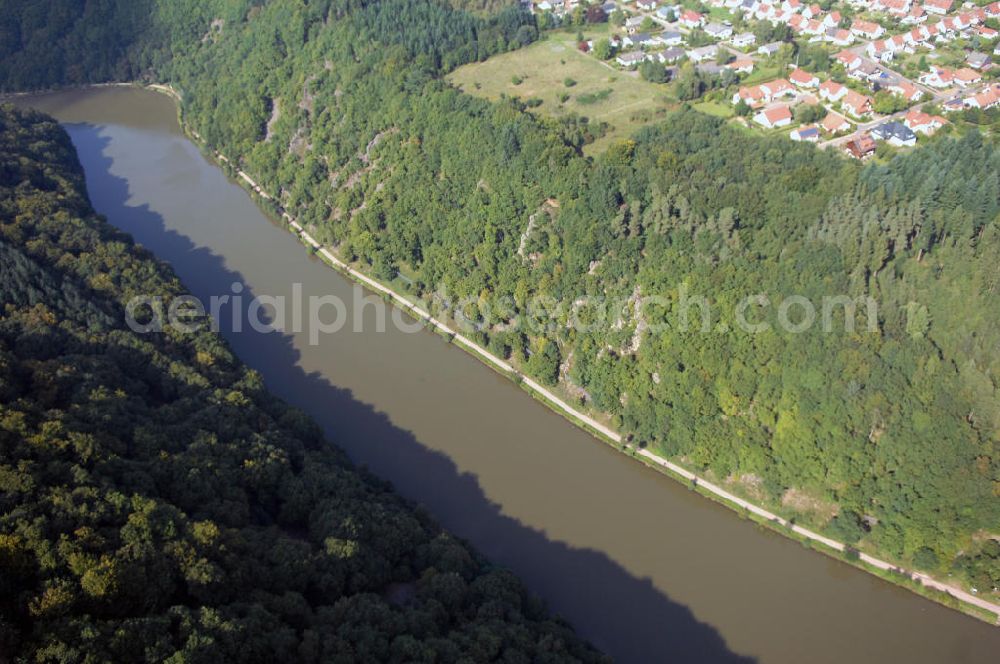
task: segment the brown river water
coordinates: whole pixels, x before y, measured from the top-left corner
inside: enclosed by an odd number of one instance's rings
[[[597,441],[470,356],[428,332],[376,331],[374,307],[367,307],[365,330],[324,335],[312,346],[307,333],[236,331],[224,323],[222,332],[242,359],[261,373],[271,391],[313,415],[333,441],[498,564],[512,569],[585,637],[620,662],[917,663],[1000,662],[1000,631],[764,530]],[[337,295],[352,309],[354,285],[307,253],[299,241],[261,213],[245,190],[228,179],[179,129],[172,99],[139,89],[102,88],[17,98],[17,103],[49,112],[65,124],[79,152],[95,209],[173,267],[190,291],[205,302],[213,295],[231,294],[234,281],[244,285],[243,295],[291,296],[296,282],[304,295]]]

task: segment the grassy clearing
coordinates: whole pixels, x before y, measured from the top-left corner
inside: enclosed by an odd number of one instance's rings
[[[693,104],[693,108],[703,113],[725,119],[729,119],[735,115],[734,106],[722,102],[704,101]]]
[[[754,70],[741,84],[745,86],[750,86],[772,80],[778,77],[780,72],[780,68],[776,66],[770,66],[758,64]]]
[[[495,100],[503,95],[520,97],[525,100],[536,98],[543,101],[536,111],[557,117],[572,113],[587,117],[593,122],[606,122],[611,127],[606,135],[587,147],[587,154],[598,154],[616,140],[627,137],[641,126],[664,118],[670,101],[666,87],[642,80],[635,72],[624,72],[587,54],[578,51],[575,44],[575,33],[556,32],[547,34],[547,38],[525,48],[491,58],[485,62],[465,65],[449,75],[448,80],[467,93]],[[585,33],[588,40],[607,35],[607,28],[603,26]],[[568,78],[576,82],[572,87],[565,84]]]
[[[709,18],[713,21],[719,22],[726,21],[732,21],[734,17],[730,11],[723,7],[710,7],[708,13]]]

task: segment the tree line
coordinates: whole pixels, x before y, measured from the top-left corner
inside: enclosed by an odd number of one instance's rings
[[[180,89],[184,119],[214,147],[238,161],[319,239],[381,279],[430,303],[435,292],[484,304],[501,298],[514,304],[508,312],[481,306],[477,340],[620,428],[633,443],[670,455],[804,523],[909,566],[965,575],[997,563],[984,544],[1000,522],[1000,464],[995,354],[998,161],[994,138],[971,132],[869,167],[778,138],[746,135],[717,119],[683,108],[590,159],[581,150],[600,131],[582,116],[553,121],[513,98],[489,102],[460,93],[442,78],[451,68],[524,45],[537,35],[532,17],[511,7],[475,17],[450,5],[425,0],[274,2],[215,1],[190,8],[181,3],[154,3],[153,24],[126,53],[142,53],[143,73]],[[725,313],[747,295],[874,298],[879,306],[873,330],[858,311],[853,330],[749,333],[722,329],[714,312],[709,331],[676,325],[643,333],[643,317],[623,312],[620,321],[582,332],[560,320],[541,331],[511,326],[538,296],[568,303],[585,296],[627,300],[636,294],[667,295],[670,303],[645,315],[676,320],[682,287]],[[805,494],[814,510],[791,499]]]
[[[0,105],[0,351],[0,652],[13,661],[93,661],[204,662],[231,661],[412,661],[597,662],[605,659],[547,611],[510,572],[494,567],[379,480],[352,465],[307,416],[268,394],[259,375],[242,364],[213,332],[136,334],[125,327],[125,302],[140,293],[174,296],[185,292],[172,271],[96,215],[87,199],[82,173],[70,140],[54,119]]]

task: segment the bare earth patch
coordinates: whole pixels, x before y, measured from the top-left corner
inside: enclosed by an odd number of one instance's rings
[[[800,514],[812,516],[822,522],[830,521],[839,511],[839,505],[812,495],[802,489],[789,488],[782,497],[782,506]]]

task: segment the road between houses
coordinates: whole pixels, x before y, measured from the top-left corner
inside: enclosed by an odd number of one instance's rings
[[[884,63],[870,58],[867,54],[867,49],[874,40],[865,40],[844,49],[857,55],[867,64],[879,67],[889,72],[898,79],[910,83],[930,99],[904,110],[866,122],[856,124],[854,131],[845,136],[830,139],[816,144],[821,148],[836,148],[855,138],[859,134],[870,130],[881,123],[901,119],[910,111],[922,109],[925,105],[942,101],[954,95],[955,89],[941,90],[934,90],[923,84],[908,78],[903,74]],[[686,35],[691,31],[677,22],[671,23],[652,12],[638,10],[637,15],[650,19],[664,28],[675,30]],[[738,58],[748,58],[755,61],[760,60],[753,53],[747,54],[734,48],[723,40],[715,42],[720,49]]]
[[[285,210],[279,213],[290,229],[303,243],[312,248],[335,268],[375,292],[385,296],[406,312],[450,337],[454,342],[510,378],[516,380],[534,394],[542,398],[550,407],[584,428],[615,444],[626,447],[648,465],[661,468],[687,481],[733,507],[785,528],[805,539],[819,543],[836,552],[846,552],[847,545],[797,525],[762,507],[743,499],[708,481],[687,469],[646,449],[637,449],[618,432],[576,408],[533,379],[520,373],[516,368],[437,318],[418,304],[344,262],[328,248],[323,246]],[[926,587],[942,591],[966,603],[992,613],[1000,620],[1000,605],[989,601],[921,573],[905,572]],[[240,181],[262,198],[273,202],[274,198],[259,185],[254,178],[234,165],[224,154],[211,150],[219,162],[231,165]],[[858,557],[866,564],[881,570],[900,570],[899,566],[863,553]],[[162,85],[150,88],[178,100],[181,96],[171,88]],[[188,131],[198,142],[205,143],[196,132]]]

